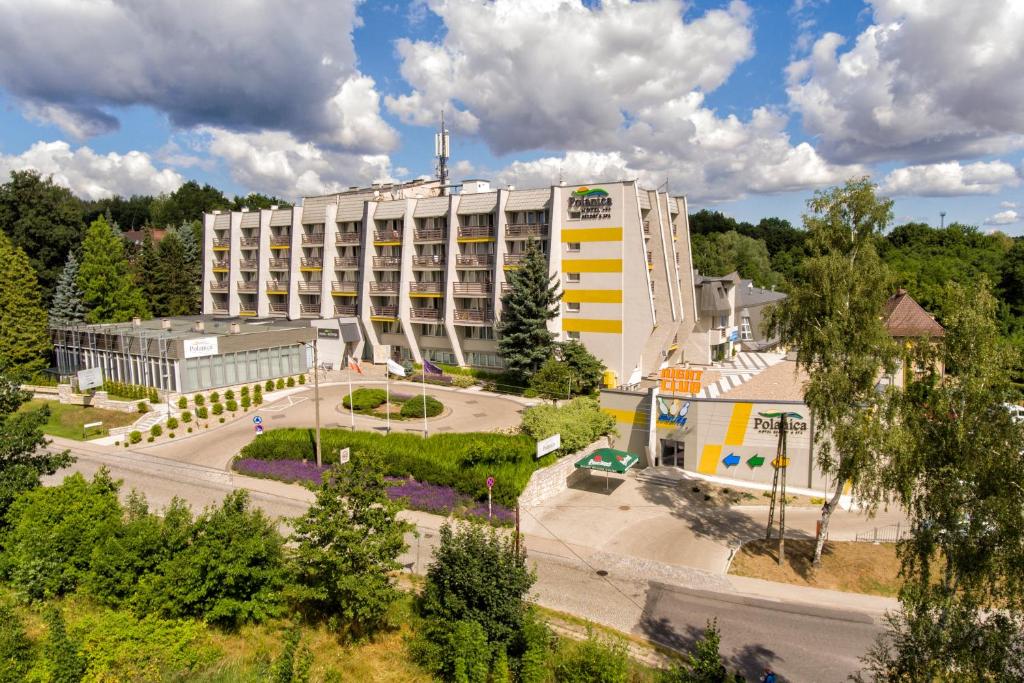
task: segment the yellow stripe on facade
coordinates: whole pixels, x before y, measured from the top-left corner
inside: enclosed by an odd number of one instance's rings
[[[714,444],[705,444],[703,448],[698,468],[698,472],[704,474],[715,474],[722,451],[722,445]]]
[[[409,293],[410,298],[441,298],[443,295],[439,293],[423,293],[418,292],[414,293]]]
[[[343,296],[352,297],[357,296],[357,291],[332,291],[332,296]]]
[[[614,273],[622,272],[622,259],[563,259],[562,264],[564,272],[569,273],[597,272]]]
[[[287,290],[269,290],[268,288],[267,293],[269,295],[286,295],[288,294]]]
[[[578,289],[574,290],[566,289],[563,292],[563,301],[573,303],[622,303],[623,299],[622,290],[608,290]]]
[[[734,405],[732,415],[730,419],[724,443],[728,445],[734,446],[743,444],[746,431],[753,405],[752,403],[738,403]]]
[[[399,240],[391,241],[373,241],[374,246],[401,246],[401,241]]]
[[[238,316],[245,317],[252,317],[256,316],[256,312],[254,311],[240,311]]]
[[[605,242],[622,241],[623,228],[619,227],[609,227],[605,228],[596,228],[562,229],[561,240],[563,243],[588,242]]]
[[[283,250],[290,249],[290,245],[271,245],[270,248],[272,250]]]
[[[323,267],[312,266],[304,266],[299,268],[301,272],[321,272]]]
[[[622,320],[616,320],[589,319],[567,318],[563,317],[562,322],[563,331],[570,332],[622,333]]]
[[[391,316],[370,316],[371,321],[388,322],[393,322],[397,321],[397,317]]]
[[[484,243],[497,241],[495,237],[469,237],[463,238],[461,237],[456,239],[458,243]]]
[[[617,423],[640,425],[647,425],[647,417],[632,411],[610,408],[602,407],[601,410],[615,419]]]

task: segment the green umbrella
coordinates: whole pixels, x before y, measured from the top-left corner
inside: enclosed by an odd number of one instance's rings
[[[576,468],[596,470],[607,473],[612,472],[619,474],[625,474],[640,458],[636,455],[631,453],[610,448],[600,448],[589,454],[575,463]],[[608,486],[606,477],[606,491]]]

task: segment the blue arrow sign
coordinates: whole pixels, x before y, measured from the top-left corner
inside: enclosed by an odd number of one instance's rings
[[[733,453],[731,453],[724,458],[722,462],[728,467],[732,467],[737,465],[741,462],[741,458]]]
[[[258,425],[262,424],[263,420],[261,416],[257,415],[254,415],[252,419],[253,423],[257,425]]]

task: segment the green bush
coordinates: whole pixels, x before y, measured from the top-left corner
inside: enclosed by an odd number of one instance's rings
[[[240,396],[244,398],[245,397],[250,395],[250,387],[247,385],[241,387],[240,392]]]
[[[586,640],[581,642],[563,641],[556,655],[554,667],[554,679],[562,683],[590,683],[594,681],[605,683],[628,683],[630,676],[629,660],[626,645],[620,639],[607,642],[597,639],[591,631]]]
[[[205,406],[200,406],[196,408],[196,412],[197,418],[202,419],[208,419],[208,408]]]
[[[238,404],[235,399],[231,398],[226,400],[225,407],[227,411],[231,412],[235,412],[238,408]]]
[[[269,379],[267,379],[264,386],[265,391],[269,392],[274,390],[274,384],[273,380]]]
[[[159,437],[162,433],[162,427],[158,424],[153,424],[149,430],[152,437]]]
[[[246,411],[252,404],[252,398],[247,394],[241,397],[241,405]]]
[[[158,391],[154,388],[150,388],[148,392],[148,400],[151,404],[155,404],[160,402]]]
[[[350,394],[343,397],[342,405],[346,408],[353,409],[357,412],[363,412],[375,409],[385,403],[387,399],[387,393],[385,390],[372,388],[358,388]]]
[[[167,421],[167,428],[172,430],[178,428],[179,422],[177,418],[170,416]]]
[[[423,396],[416,396],[404,402],[399,413],[404,417],[413,418],[422,418],[424,415],[424,405],[426,409],[426,417],[434,417],[443,413],[443,403],[432,396],[427,396],[424,402]]]
[[[473,377],[466,375],[452,375],[452,386],[460,388],[467,388],[475,385],[475,381]]]
[[[152,436],[148,436],[146,440],[149,443],[153,443],[154,441],[154,437]]]
[[[194,395],[193,399],[195,406],[199,407],[205,405],[205,397],[201,394],[198,393]]]
[[[31,642],[28,637],[23,623],[16,611],[5,602],[0,602],[0,683],[19,683],[24,680],[31,663],[33,654]]]
[[[177,402],[178,408],[183,410],[188,407],[188,401],[186,396],[180,396]]]
[[[214,415],[221,415],[224,411],[224,405],[218,402],[212,403],[212,411]]]
[[[57,606],[51,605],[44,613],[44,619],[48,627],[48,635],[44,650],[49,680],[61,683],[77,683],[84,678],[86,671],[86,661],[79,643],[68,635],[63,616]]]
[[[216,391],[215,391],[210,394],[210,403],[213,404],[218,403],[220,400],[220,394]]]
[[[263,404],[263,397],[262,393],[256,393],[253,397],[253,404],[258,406]]]
[[[149,409],[145,401],[140,401],[137,405],[137,412],[141,414],[148,412]]]
[[[235,398],[235,392],[231,389],[227,389],[229,390],[225,391],[224,397],[226,401],[229,400],[234,400]]]
[[[306,384],[306,377],[303,373],[298,376],[298,382],[301,386]]]
[[[219,419],[219,423],[223,424],[225,422],[225,418],[224,417],[220,417]]]
[[[275,385],[276,389],[280,390],[285,388],[285,382],[283,378],[278,378]]]
[[[137,430],[134,430],[129,433],[129,440],[131,444],[137,444],[141,442],[142,436],[141,432]]]
[[[522,430],[535,441],[549,437],[557,433],[561,435],[561,449],[555,453],[561,455],[575,452],[588,446],[600,437],[614,432],[615,426],[614,418],[600,410],[599,402],[590,398],[577,398],[558,407],[546,404],[528,408],[524,413]]]
[[[192,413],[188,410],[182,412],[181,417],[181,421],[184,423],[188,423],[192,421]]]
[[[102,388],[107,393],[110,398],[133,400],[146,399],[148,395],[148,389],[144,386],[128,384],[122,382],[105,381]]]
[[[295,381],[294,377],[289,376],[286,382],[286,386],[290,388],[295,386]]]
[[[341,448],[350,447],[353,452],[361,451],[382,460],[387,476],[411,476],[417,480],[451,487],[478,500],[487,498],[486,478],[495,475],[494,499],[503,505],[512,506],[534,470],[555,460],[551,455],[535,460],[535,441],[528,436],[493,433],[437,433],[425,439],[417,435],[401,433],[352,432],[346,429],[321,429],[323,460],[329,464],[337,461],[337,454]],[[242,449],[241,457],[267,460],[300,459],[315,459],[313,429],[282,428],[268,431]]]

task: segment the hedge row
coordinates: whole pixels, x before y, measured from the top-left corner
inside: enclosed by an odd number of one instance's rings
[[[534,471],[554,461],[554,455],[535,460],[535,442],[529,436],[488,433],[468,433],[438,434],[424,438],[410,434],[383,434],[337,429],[321,429],[323,461],[328,464],[337,462],[339,450],[346,447],[377,457],[384,463],[386,474],[398,477],[410,476],[419,481],[451,487],[478,500],[487,499],[486,479],[493,475],[496,481],[493,491],[494,501],[512,507]],[[263,460],[311,460],[315,458],[313,429],[283,428],[270,430],[243,448],[239,457]]]

